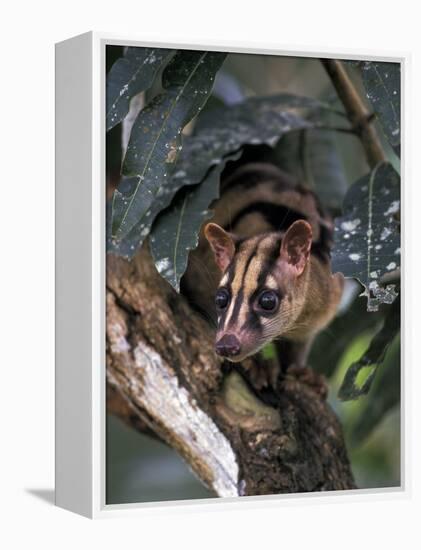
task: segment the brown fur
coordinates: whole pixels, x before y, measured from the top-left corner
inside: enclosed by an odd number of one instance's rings
[[[183,290],[189,297],[217,325],[216,342],[228,334],[237,340],[242,350],[229,360],[240,361],[255,353],[270,341],[281,338],[295,343],[292,363],[303,365],[311,342],[316,334],[328,324],[335,314],[342,293],[343,277],[339,274],[331,275],[328,242],[320,254],[311,253],[323,235],[323,227],[332,227],[329,218],[324,217],[313,194],[295,185],[276,168],[262,169],[262,177],[258,179],[260,167],[241,167],[222,187],[225,191],[214,205],[214,218],[202,229],[198,248],[190,255],[189,266],[183,281]],[[298,220],[279,231],[275,231],[269,215],[273,206],[286,208],[287,216],[291,210]],[[262,292],[273,290],[279,298],[277,310],[273,313],[261,310],[259,299]],[[226,309],[215,316],[214,296],[218,287],[229,290],[230,301]],[[258,180],[249,185],[247,178],[251,173]],[[252,211],[256,204],[264,205],[258,211]]]

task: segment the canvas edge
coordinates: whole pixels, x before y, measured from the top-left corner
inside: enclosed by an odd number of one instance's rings
[[[408,119],[407,112],[410,64],[410,53],[371,52],[352,50],[342,51],[338,48],[320,50],[316,47],[294,48],[271,44],[247,44],[235,42],[213,41],[186,43],[182,40],[163,41],[152,37],[144,39],[119,36],[107,33],[92,32],[61,43],[57,46],[89,36],[92,48],[92,108],[90,120],[92,124],[92,162],[89,170],[92,176],[92,187],[87,192],[91,191],[92,203],[91,219],[92,239],[90,285],[92,304],[92,347],[89,354],[92,360],[89,372],[92,392],[91,409],[91,489],[90,508],[86,516],[98,518],[153,514],[168,510],[182,512],[198,507],[202,510],[238,509],[239,506],[257,507],[301,504],[304,495],[308,503],[355,501],[406,498],[410,497],[410,487],[408,483],[410,464],[408,433],[409,417],[408,413],[409,396],[406,390],[410,375],[408,371],[409,359],[407,355],[409,331],[404,331],[402,350],[402,364],[406,368],[402,370],[401,439],[401,486],[397,488],[349,491],[327,494],[271,495],[260,497],[245,497],[241,499],[218,499],[112,505],[105,504],[105,120],[101,107],[105,97],[105,46],[114,44],[198,49],[221,50],[237,53],[252,53],[295,56],[329,57],[400,62],[403,68],[402,75],[403,92],[402,111],[403,115],[402,162],[403,179],[408,180],[407,160],[408,156]],[[405,284],[409,283],[407,263],[408,251],[403,242],[403,273]],[[406,328],[408,312],[404,299],[402,323]],[[403,197],[405,205],[409,205],[408,184],[404,190]],[[406,227],[410,225],[409,209],[404,206]],[[403,240],[409,236],[404,228]]]
[[[92,335],[92,203],[91,194],[93,157],[92,140],[94,129],[92,122],[92,44],[92,32],[55,45],[55,201],[56,205],[55,220],[56,287],[55,330],[55,501],[58,506],[88,517],[93,516],[93,434],[92,411],[93,401],[92,364],[91,353],[93,340]]]

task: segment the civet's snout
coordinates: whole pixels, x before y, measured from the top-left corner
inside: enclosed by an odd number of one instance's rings
[[[241,346],[238,339],[235,335],[231,334],[225,334],[221,339],[216,342],[215,346],[215,350],[218,355],[225,357],[233,357],[239,355],[241,350]]]

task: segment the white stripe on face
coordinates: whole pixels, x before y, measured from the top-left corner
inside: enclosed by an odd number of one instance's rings
[[[225,272],[225,274],[221,280],[219,284],[221,286],[225,286],[227,284],[229,277],[228,271],[226,274]]]
[[[264,284],[265,287],[269,289],[276,290],[278,289],[278,285],[276,280],[274,276],[270,274],[269,273]]]
[[[226,315],[224,324],[224,328],[228,328],[231,324],[235,324],[232,328],[238,333],[239,328],[244,326],[250,309],[250,298],[256,290],[259,276],[261,272],[267,252],[267,245],[271,240],[272,236],[262,237],[254,240],[246,257],[243,258],[241,262],[237,264],[237,270],[232,285],[232,300]],[[241,304],[237,304],[238,299],[242,300]],[[233,318],[236,308],[235,320]],[[272,281],[276,284],[276,280]]]

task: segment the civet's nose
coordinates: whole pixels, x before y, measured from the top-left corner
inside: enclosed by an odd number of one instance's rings
[[[240,353],[240,343],[236,336],[232,334],[225,334],[215,345],[215,349],[217,354],[226,357],[235,356]]]

